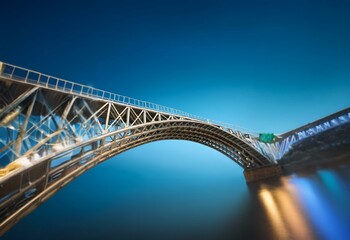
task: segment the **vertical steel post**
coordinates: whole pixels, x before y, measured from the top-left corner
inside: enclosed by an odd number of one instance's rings
[[[107,115],[105,123],[105,127],[104,132],[107,133],[108,131],[108,126],[110,115],[111,107],[111,103],[109,103],[108,106]]]
[[[130,107],[127,107],[127,113],[126,126],[128,127],[130,123]]]
[[[21,156],[21,148],[24,136],[25,136],[26,130],[29,120],[30,117],[37,97],[37,93],[34,94],[32,101],[27,110],[26,117],[23,123],[20,128],[16,141],[16,147],[15,151],[18,156]]]

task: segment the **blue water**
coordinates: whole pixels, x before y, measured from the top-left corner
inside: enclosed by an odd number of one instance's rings
[[[246,185],[241,169],[230,160],[203,147],[192,143],[180,143],[180,149],[170,147],[175,145],[170,141],[148,147],[147,145],[119,155],[105,162],[84,174],[65,187],[33,212],[24,218],[4,235],[2,239],[177,239],[337,239],[350,239],[350,165],[339,166],[329,169],[321,169],[305,173],[300,173],[254,184]],[[167,147],[168,156],[161,150]],[[160,150],[154,150],[157,145]],[[198,154],[198,150],[204,150]]]

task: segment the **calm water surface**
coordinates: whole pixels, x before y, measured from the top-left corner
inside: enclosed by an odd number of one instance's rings
[[[21,221],[2,237],[6,240],[15,239],[183,239],[330,239],[335,240],[350,239],[350,165],[337,166],[331,169],[320,169],[309,173],[297,174],[254,184],[246,184],[241,173],[235,167],[215,174],[208,170],[198,170],[191,174],[191,169],[175,167],[171,170],[160,167],[153,171],[145,171],[144,168],[149,162],[139,168],[129,165],[123,165],[122,157],[119,165],[112,161],[108,161],[78,178]],[[229,172],[235,170],[235,175]]]

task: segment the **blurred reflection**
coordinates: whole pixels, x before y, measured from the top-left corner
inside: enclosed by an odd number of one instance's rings
[[[276,239],[287,239],[291,238],[302,239],[314,239],[313,234],[310,229],[302,211],[299,207],[299,204],[296,198],[293,195],[297,192],[294,188],[286,179],[282,179],[281,186],[279,187],[262,184],[260,188],[259,194],[260,200],[263,205],[271,227],[270,231],[274,234]]]
[[[265,213],[265,217],[268,222],[269,230],[273,235],[272,239],[350,239],[350,222],[349,224],[350,208],[348,203],[350,200],[350,190],[346,183],[350,176],[342,174],[340,176],[337,170],[333,169],[331,170],[320,170],[313,174],[299,175],[294,175],[287,177],[283,177],[278,181],[273,181],[257,184],[257,195]]]
[[[272,227],[272,232],[274,232],[277,238],[282,239],[286,239],[288,235],[288,233],[285,225],[272,192],[266,186],[262,186],[260,191],[259,194],[260,199],[263,204]]]
[[[339,213],[342,206],[333,201],[332,200],[340,193],[331,186],[341,186],[342,182],[334,182],[338,178],[332,178],[333,184],[331,184],[325,179],[319,178],[319,172],[315,177],[303,178],[301,177],[292,179],[293,184],[297,187],[302,205],[306,211],[307,215],[314,226],[316,231],[325,239],[350,239],[349,230],[346,229],[346,220]],[[343,192],[349,201],[349,196],[345,190]],[[328,176],[329,170],[324,172],[328,172],[325,176]]]

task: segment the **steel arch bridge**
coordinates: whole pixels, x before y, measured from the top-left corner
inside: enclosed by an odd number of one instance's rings
[[[0,232],[4,231],[60,188],[93,166],[122,152],[140,145],[156,141],[168,139],[178,139],[196,142],[210,147],[226,155],[244,169],[252,169],[276,164],[276,146],[259,142],[256,135],[238,130],[228,125],[195,116],[182,111],[160,105],[123,96],[65,80],[5,63],[0,62],[0,222]]]
[[[245,169],[259,167],[275,163],[276,153],[270,145],[259,142],[255,135],[230,128],[225,124],[198,117],[178,110],[96,89],[43,74],[1,62],[0,69],[0,134],[0,164],[4,167],[8,164],[16,163],[24,165],[29,165],[51,154],[57,155],[66,151],[75,152],[80,149],[80,154],[90,151],[91,147],[87,150],[87,145],[94,145],[93,150],[110,144],[109,148],[112,154],[123,145],[129,149],[133,146],[162,139],[182,139],[198,142],[213,148],[223,153]]]
[[[329,118],[298,130],[284,134],[283,139],[270,143],[259,142],[257,134],[240,130],[230,125],[203,118],[178,110],[160,105],[123,96],[65,80],[9,64],[0,62],[0,235],[61,188],[81,174],[98,164],[122,152],[140,145],[160,140],[175,139],[193,141],[210,147],[224,154],[240,166],[247,172],[262,169],[262,175],[272,175],[281,170],[276,161],[289,151],[294,143],[323,129],[327,129],[343,122],[343,119],[350,120],[350,109],[342,111],[337,121]],[[263,170],[271,166],[272,174]]]

